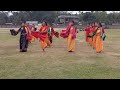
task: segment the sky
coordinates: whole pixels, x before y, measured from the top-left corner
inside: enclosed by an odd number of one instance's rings
[[[73,12],[71,13],[76,14],[77,13],[78,15],[79,11],[67,11],[69,12]],[[106,11],[108,14],[114,12],[112,11]],[[13,14],[11,13],[9,13],[9,16]],[[89,11],[82,11],[85,12],[91,12]],[[113,11],[116,12],[120,12],[120,11]]]
[[[74,14],[79,13],[79,11],[69,11],[67,12],[72,12]],[[106,11],[108,14],[114,12],[112,11]],[[91,12],[89,11],[82,11],[85,12]],[[120,12],[120,11],[113,11],[116,12]]]

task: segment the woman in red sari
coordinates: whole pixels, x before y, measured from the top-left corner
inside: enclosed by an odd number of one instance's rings
[[[34,31],[35,33],[35,27],[34,23],[31,27],[31,35]],[[32,38],[31,42],[35,42],[36,39],[33,35]]]
[[[94,22],[92,26],[93,28],[93,33],[96,32],[97,28],[98,30],[98,23],[96,21],[95,24]],[[92,46],[94,50],[96,47],[96,35],[93,36],[93,41]]]
[[[68,52],[72,52],[75,51],[75,42],[77,30],[75,26],[74,25],[74,21],[71,21],[69,24],[69,25],[66,30],[62,30],[61,34],[60,35],[61,37],[66,38],[67,38],[67,42]]]
[[[103,27],[102,29],[102,24],[100,23],[99,22],[98,26],[99,24],[98,29],[96,33],[96,53],[101,53],[103,50],[103,40],[102,35],[105,33]]]
[[[93,33],[92,25],[91,24],[88,32],[88,33],[90,37]],[[88,41],[90,45],[91,46],[92,46],[93,40],[91,36],[90,38],[89,36]]]
[[[90,27],[90,23],[85,29],[84,31],[87,32],[85,34],[86,42],[88,42],[88,38]]]
[[[50,42],[48,36],[48,26],[46,22],[44,22],[43,21],[42,26],[38,32],[39,32],[41,39],[40,38],[41,47],[43,50],[44,52],[44,49],[48,46],[50,46]]]

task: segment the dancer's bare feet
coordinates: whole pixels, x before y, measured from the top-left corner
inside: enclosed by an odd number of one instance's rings
[[[45,52],[44,48],[43,51],[44,52]]]
[[[67,51],[70,52],[74,52],[72,51]]]

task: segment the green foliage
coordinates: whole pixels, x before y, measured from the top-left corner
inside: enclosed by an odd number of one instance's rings
[[[0,22],[1,26],[2,24],[6,23],[8,18],[6,14],[1,12],[0,15]]]
[[[93,12],[80,13],[80,19],[83,23],[87,24],[85,23],[89,23],[97,21],[108,24],[116,23],[120,23],[120,13],[113,13],[107,14],[106,11],[93,11],[95,12],[91,11]]]
[[[31,20],[32,21],[40,21],[38,22],[47,21],[48,22],[49,20],[49,23],[53,23],[55,20],[57,16],[57,12],[55,11],[21,11],[17,12],[12,12],[13,15],[11,16],[7,16],[5,12],[1,12],[0,15],[0,24],[4,24],[8,22],[13,22],[11,23],[16,24],[24,22]]]
[[[37,21],[41,22],[46,21],[49,23],[53,23],[56,22],[57,24],[58,20],[58,18],[57,20],[58,15],[62,14],[66,15],[70,15],[71,13],[66,12],[68,11],[20,11],[16,12],[11,11],[8,12],[0,12],[0,24],[11,23],[17,24],[28,21],[28,20],[33,21]],[[107,24],[118,23],[120,23],[120,13],[113,13],[107,14],[106,11],[93,11],[84,13],[81,11],[79,11],[80,22],[83,22],[81,23],[86,24],[97,21]],[[11,12],[14,15],[10,16],[8,15],[9,12]]]

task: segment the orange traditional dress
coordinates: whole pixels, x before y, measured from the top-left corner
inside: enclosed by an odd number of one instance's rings
[[[41,41],[40,39],[42,49],[44,50],[47,46],[50,46],[50,42],[48,36],[48,26],[44,26],[42,27],[41,27],[39,31],[41,36],[42,37],[43,37]]]
[[[78,32],[75,26],[68,26],[66,30],[62,30],[60,33],[60,36],[63,38],[67,38],[67,43],[68,51],[71,52],[75,51],[75,45],[76,33],[78,33]]]
[[[32,38],[31,42],[35,42],[36,39],[33,35]],[[31,33],[32,33],[36,30],[35,29],[33,26],[31,29]]]
[[[93,41],[92,46],[94,50],[96,47],[96,33],[93,37]],[[94,26],[96,27],[93,27],[93,34],[97,29],[99,27]]]
[[[101,36],[102,31],[99,27],[96,33],[96,52],[99,53],[102,51],[103,51],[103,40]]]
[[[68,51],[70,52],[71,50],[71,52],[75,51],[75,44],[76,34],[77,32],[75,26],[71,26],[70,29],[67,40]]]

